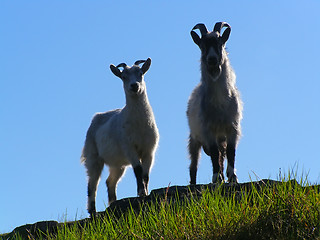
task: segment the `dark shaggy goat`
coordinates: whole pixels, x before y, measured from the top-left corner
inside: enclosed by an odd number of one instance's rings
[[[212,183],[223,182],[224,178],[223,172],[225,155],[227,156],[228,164],[226,173],[229,182],[238,182],[235,172],[235,155],[236,149],[241,133],[241,129],[240,122],[242,118],[242,103],[240,98],[240,94],[235,85],[236,76],[230,64],[227,53],[225,49],[225,44],[229,37],[232,28],[225,22],[216,23],[212,32],[208,32],[204,24],[198,24],[192,29],[191,34],[193,40],[199,47],[201,51],[201,80],[191,94],[188,104],[187,114],[190,131],[190,135],[188,148],[191,160],[190,169],[190,184],[196,184],[196,177],[201,146],[204,152],[211,157],[213,168],[213,172]],[[201,34],[201,39],[197,33],[192,30],[199,29]],[[226,27],[225,31],[221,35],[221,29]]]

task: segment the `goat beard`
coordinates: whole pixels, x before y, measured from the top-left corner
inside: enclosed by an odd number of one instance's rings
[[[208,72],[211,76],[213,78],[218,78],[220,76],[221,72],[221,67],[220,65],[216,66],[209,66],[208,64],[207,68]]]

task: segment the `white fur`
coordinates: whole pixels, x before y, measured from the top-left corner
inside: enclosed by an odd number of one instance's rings
[[[104,163],[109,166],[109,176],[107,180],[107,184],[109,197],[109,204],[116,199],[116,185],[124,173],[127,166],[131,164],[134,168],[137,166],[141,166],[143,170],[143,174],[148,176],[153,164],[155,152],[159,141],[159,135],[152,109],[148,100],[143,74],[139,73],[140,69],[136,64],[132,67],[125,67],[121,76],[123,82],[126,99],[126,104],[124,108],[102,113],[96,113],[88,130],[81,158],[87,168],[88,180],[88,209],[90,214],[95,212],[95,206],[96,189]],[[137,83],[139,87],[138,91],[134,93],[131,89],[131,84]],[[147,194],[147,186],[143,189],[138,189],[138,194],[141,195]]]

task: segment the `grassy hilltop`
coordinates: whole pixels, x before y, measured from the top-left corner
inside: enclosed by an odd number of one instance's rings
[[[153,197],[151,201],[140,201],[138,209],[134,200],[128,201],[131,205],[124,214],[119,214],[116,208],[105,213],[92,220],[86,220],[70,223],[62,223],[53,231],[42,232],[42,236],[30,232],[22,238],[18,233],[11,233],[9,239],[33,239],[37,238],[48,239],[320,239],[320,201],[319,186],[309,186],[306,182],[298,184],[295,180],[281,181],[273,181],[266,180],[230,186],[229,184],[215,185],[199,185],[189,188],[184,186],[184,194],[176,187],[171,187],[163,190],[164,194]],[[3,236],[4,239],[10,235]]]

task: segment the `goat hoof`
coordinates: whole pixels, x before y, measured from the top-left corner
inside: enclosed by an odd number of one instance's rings
[[[140,190],[138,193],[139,198],[140,197],[144,197],[147,196],[147,193],[145,189],[142,189],[144,190]]]
[[[238,183],[238,180],[236,174],[233,174],[232,176],[228,178],[228,182],[231,183]]]
[[[213,184],[218,183],[224,183],[224,179],[222,175],[219,173],[214,173],[212,179],[212,183],[215,183]]]
[[[89,211],[90,218],[95,218],[96,216],[96,212],[94,209],[93,211]]]

